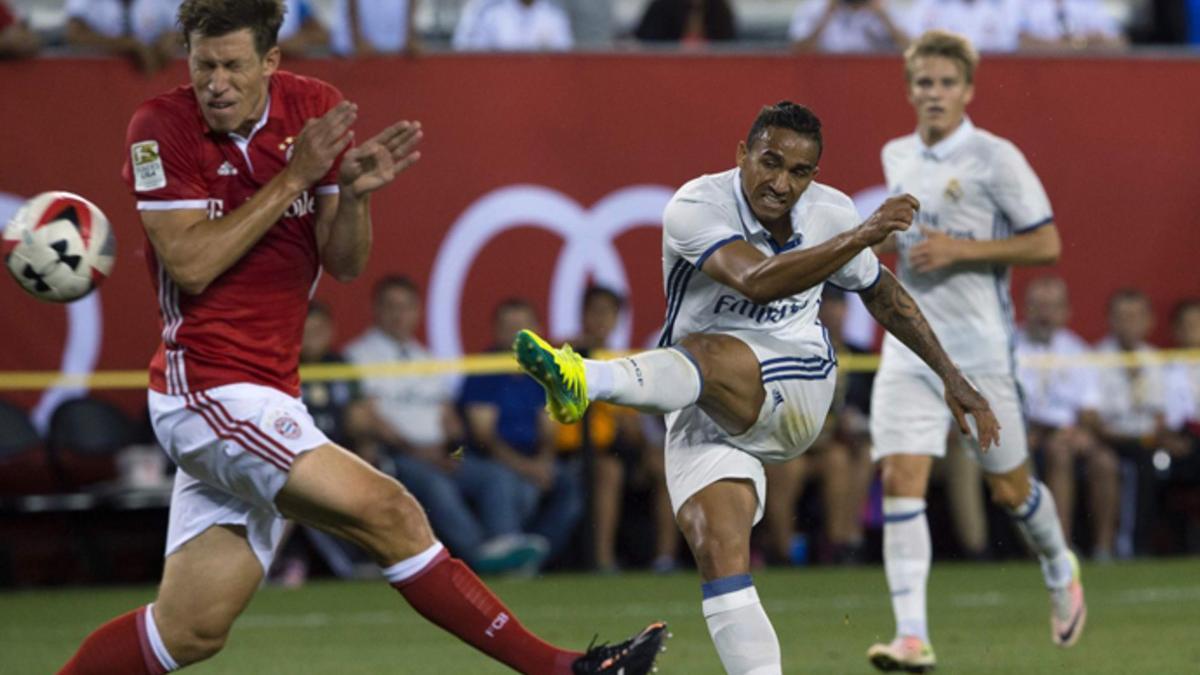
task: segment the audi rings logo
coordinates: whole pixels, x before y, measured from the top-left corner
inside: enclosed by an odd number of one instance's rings
[[[590,279],[628,295],[629,284],[622,258],[613,242],[627,230],[645,226],[660,227],[662,213],[674,190],[658,185],[627,186],[611,193],[586,210],[568,195],[537,185],[512,185],[490,192],[473,203],[452,226],[440,248],[432,269],[427,300],[429,341],[438,357],[451,358],[462,354],[461,307],[465,280],[481,250],[495,237],[515,227],[534,226],[557,234],[565,241],[550,281],[548,328],[552,336],[566,336],[578,333],[582,298]],[[613,348],[628,348],[633,327],[627,314],[614,330]]]

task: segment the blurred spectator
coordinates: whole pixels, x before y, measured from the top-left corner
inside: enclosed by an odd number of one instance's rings
[[[938,29],[955,32],[967,38],[981,52],[1014,52],[1020,47],[1022,0],[915,0],[909,11],[909,19],[906,27],[909,35],[915,37],[929,30]]]
[[[665,488],[665,468],[662,448],[649,445],[643,430],[641,415],[631,409],[598,402],[591,405],[584,419],[594,457],[592,490],[595,567],[602,571],[615,571],[619,569],[616,553],[617,532],[620,521],[626,480],[627,459],[632,466],[633,479],[652,483],[655,496],[656,536],[655,567],[661,571],[672,567],[675,556],[676,531],[673,514]],[[606,287],[592,286],[584,294],[582,313],[582,333],[570,343],[584,357],[607,348],[610,335],[617,325],[625,300],[614,291]],[[583,443],[583,424],[558,426],[557,445],[561,457],[576,462]],[[663,528],[671,536],[661,537]]]
[[[1139,289],[1122,289],[1112,295],[1108,305],[1110,335],[1097,344],[1097,353],[1128,358],[1133,362],[1106,363],[1099,371],[1100,389],[1098,439],[1117,453],[1121,460],[1122,477],[1117,535],[1112,553],[1121,558],[1131,557],[1137,550],[1145,548],[1148,523],[1153,519],[1157,488],[1154,478],[1153,455],[1167,436],[1166,411],[1166,393],[1163,368],[1154,361],[1155,349],[1145,341],[1153,329],[1154,318],[1149,298]],[[1111,554],[1097,545],[1096,556],[1103,558]]]
[[[329,47],[329,32],[320,20],[316,10],[310,0],[284,0],[285,8],[284,19],[278,34],[278,45],[285,56],[302,56]]]
[[[462,435],[461,423],[452,406],[453,394],[445,379],[437,376],[371,377],[363,383],[378,418],[374,433],[385,447],[381,454],[381,467],[396,476],[424,507],[436,534],[450,550],[480,572],[506,571],[541,561],[548,545],[541,539],[521,535],[520,484],[499,467],[485,460],[453,459],[450,449]],[[346,355],[357,365],[427,361],[432,357],[415,336],[421,320],[421,300],[415,284],[405,277],[390,276],[379,280],[373,290],[374,326],[346,347]],[[472,511],[468,502],[475,504],[477,513]]]
[[[1023,0],[1020,45],[1023,49],[1063,49],[1072,50],[1095,49],[1124,49],[1128,44],[1116,20],[1106,9],[1102,0]]]
[[[569,20],[565,11],[548,0],[469,0],[462,10],[452,41],[454,49],[461,51],[563,51],[572,49],[574,41]]]
[[[1178,433],[1171,433],[1164,445],[1173,459],[1169,466],[1172,480],[1200,486],[1200,359],[1196,358],[1200,350],[1200,298],[1190,298],[1177,304],[1171,315],[1173,337],[1177,348],[1192,351],[1189,360],[1177,362],[1168,367],[1167,378],[1168,397],[1167,426]]]
[[[633,35],[639,40],[651,42],[677,42],[687,46],[697,46],[716,41],[733,41],[736,37],[736,24],[733,10],[727,0],[652,0],[645,11]]]
[[[821,435],[808,452],[791,462],[766,465],[768,483],[766,513],[769,543],[768,560],[800,562],[793,553],[793,524],[797,502],[803,490],[806,470],[812,470],[821,479],[824,527],[831,560],[838,563],[856,563],[864,561],[864,535],[861,517],[874,471],[870,458],[870,440],[867,418],[869,411],[873,374],[859,372],[849,373],[839,369],[833,401]],[[844,291],[827,285],[823,293],[818,318],[838,354],[862,354],[861,350],[844,342],[841,331],[846,311],[846,300]]]
[[[614,23],[613,0],[562,0],[560,4],[567,13],[572,30],[576,47],[587,48],[606,48],[612,46],[614,34]]]
[[[40,41],[37,35],[28,27],[27,23],[20,19],[9,5],[6,0],[0,0],[0,58],[19,58],[32,56],[36,54],[40,47]]]
[[[92,49],[129,58],[145,75],[153,74],[169,64],[179,50],[181,39],[176,28],[176,12],[181,0],[67,0],[65,10],[68,18],[66,40],[70,46]]]
[[[900,27],[904,21],[886,0],[804,0],[796,9],[789,28],[789,37],[797,51],[813,51],[834,53],[849,52],[892,52],[902,50],[908,43],[908,37]]]
[[[545,398],[541,385],[521,372],[469,376],[463,384],[461,402],[470,440],[469,455],[488,459],[500,465],[498,473],[516,476],[520,484],[520,502],[527,530],[545,537],[550,542],[550,559],[562,553],[570,541],[575,526],[585,509],[585,493],[577,463],[558,462],[555,456],[555,428],[544,410]],[[523,329],[539,330],[536,315],[528,301],[511,298],[501,303],[494,313],[494,351],[507,353],[517,332]]]
[[[415,28],[415,17],[418,0],[336,0],[334,5],[331,36],[331,46],[335,54],[346,56],[350,55],[369,56],[382,53],[391,54],[403,53],[411,55],[418,53],[421,47],[419,38]]]
[[[1094,368],[1083,364],[1066,367],[1053,359],[1077,359],[1089,355],[1090,349],[1082,339],[1066,327],[1070,316],[1067,286],[1061,278],[1043,277],[1031,282],[1026,291],[1025,322],[1017,334],[1016,351],[1030,448],[1042,454],[1046,482],[1054,496],[1065,538],[1071,545],[1076,487],[1076,464],[1082,462],[1087,485],[1088,517],[1092,524],[1092,548],[1104,557],[1113,550],[1119,494],[1119,469],[1116,454],[1109,448],[1099,445],[1092,431],[1098,422],[1097,415],[1101,393]]]

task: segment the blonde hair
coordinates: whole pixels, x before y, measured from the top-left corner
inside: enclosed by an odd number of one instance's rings
[[[955,33],[939,30],[931,30],[924,33],[904,51],[906,78],[911,81],[915,60],[919,58],[933,56],[946,58],[958,62],[968,84],[973,83],[974,75],[980,59],[978,52],[967,38]]]

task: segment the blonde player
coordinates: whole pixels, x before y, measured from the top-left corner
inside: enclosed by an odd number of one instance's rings
[[[966,38],[933,30],[921,36],[905,53],[909,100],[916,112],[917,132],[888,142],[881,154],[889,191],[913,193],[922,204],[913,228],[891,239],[899,254],[899,278],[911,292],[952,357],[993,406],[1003,431],[999,445],[979,457],[994,501],[1005,508],[1039,559],[1051,598],[1051,637],[1056,644],[1069,647],[1080,637],[1086,614],[1077,561],[1065,542],[1052,495],[1044,484],[1031,476],[1013,360],[1013,327],[1008,275],[1010,265],[1045,265],[1058,259],[1060,243],[1046,193],[1027,161],[1012,143],[974,126],[964,112],[973,95],[978,54]],[[871,428],[875,457],[881,462],[884,493],[884,561],[897,627],[895,640],[869,648],[869,661],[882,670],[926,671],[936,664],[926,622],[925,593],[931,558],[930,536],[925,515],[925,494],[933,456],[942,456],[952,412],[942,405],[942,385],[937,376],[904,344],[889,335],[873,392]]]

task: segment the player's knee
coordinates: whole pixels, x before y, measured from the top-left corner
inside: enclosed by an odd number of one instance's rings
[[[358,504],[358,518],[363,529],[376,536],[392,540],[410,541],[422,538],[429,530],[424,510],[408,490],[395,481],[387,481],[381,485],[364,492]]]
[[[1027,481],[1021,482],[1011,480],[999,479],[990,482],[991,492],[991,501],[998,506],[1011,510],[1020,507],[1028,498],[1030,489]]]
[[[184,665],[206,660],[218,654],[224,647],[233,621],[225,612],[209,611],[190,617],[186,624],[177,627],[161,626],[159,628],[168,652],[177,663]]]
[[[925,491],[921,473],[897,463],[884,461],[881,475],[881,481],[885,496],[894,497],[923,497]]]

